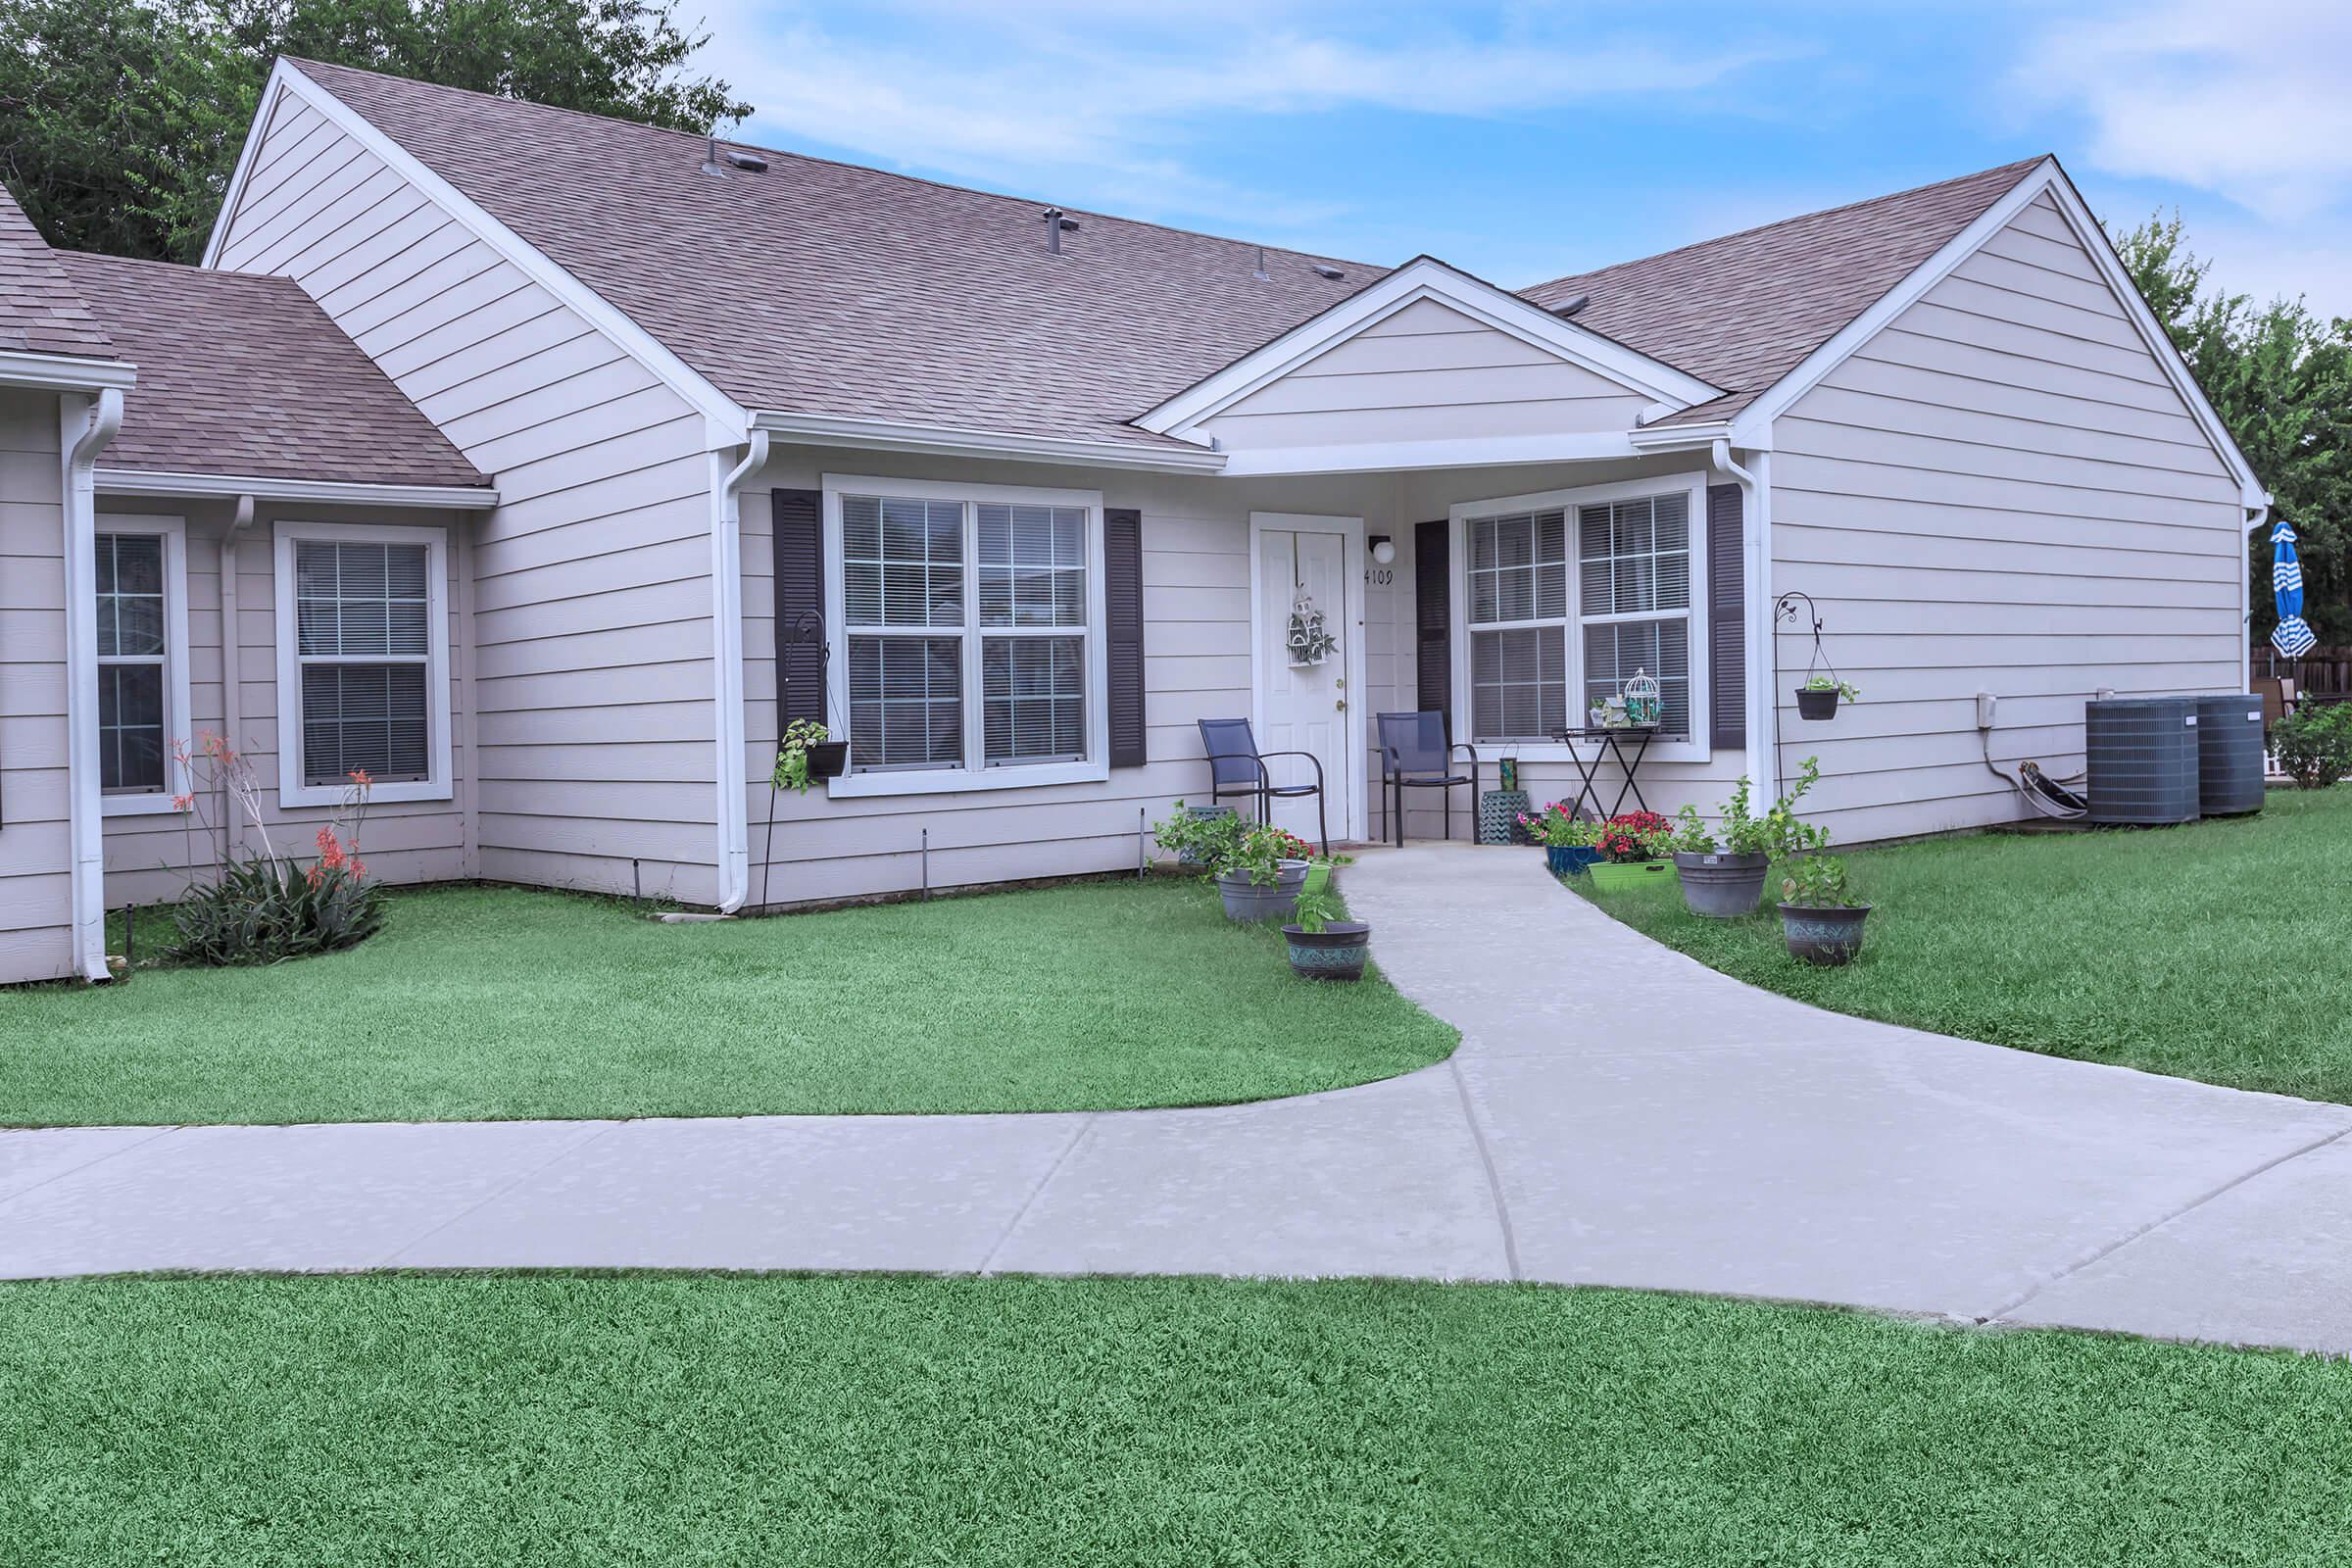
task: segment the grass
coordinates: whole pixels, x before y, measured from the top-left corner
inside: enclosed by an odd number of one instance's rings
[[[1375,976],[1354,987],[1302,982],[1290,974],[1278,930],[1237,927],[1222,918],[1214,891],[1191,878],[1100,883],[760,920],[683,925],[655,924],[611,902],[507,889],[460,888],[396,894],[381,933],[347,952],[263,969],[141,969],[122,985],[0,991],[0,1125],[559,1118],[802,1112],[1026,1111],[1226,1102],[1322,1090],[1388,1077],[1445,1057],[1458,1037]]]
[[[2162,829],[2040,836],[1978,835],[1850,854],[1860,897],[1874,904],[1861,957],[1846,969],[1809,969],[1788,958],[1771,898],[1756,916],[1723,923],[1689,914],[1677,884],[1594,897],[1605,910],[1663,943],[1752,984],[1839,1011],[2056,1054],[2326,1101],[2352,1102],[2352,945],[2344,941],[2343,890],[2352,880],[2352,788],[2321,793],[2273,792],[2261,816]]]
[[[2352,1364],[2313,1358],[2042,1332],[1986,1333],[1815,1309],[1602,1291],[1404,1284],[710,1276],[369,1275],[333,1278],[87,1280],[0,1287],[0,1530],[10,1563],[1087,1564],[2335,1564],[2352,1544]]]

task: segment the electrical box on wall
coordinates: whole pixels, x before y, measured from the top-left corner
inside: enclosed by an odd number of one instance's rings
[[[1997,715],[1997,698],[1989,692],[1981,691],[1976,695],[1977,726],[1980,730],[1990,730],[1995,727]]]

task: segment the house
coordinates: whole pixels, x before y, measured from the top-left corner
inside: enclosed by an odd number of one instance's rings
[[[377,778],[369,861],[401,881],[463,877],[657,895],[730,911],[1133,865],[1143,824],[1206,785],[1196,719],[1249,714],[1264,746],[1314,755],[1338,838],[1386,835],[1371,715],[1433,708],[1488,760],[1512,755],[1539,801],[1570,790],[1563,726],[1638,672],[1659,681],[1668,727],[1642,769],[1645,799],[1666,809],[1822,758],[1815,810],[1846,842],[1973,827],[2020,814],[1988,761],[2076,765],[2087,694],[2243,689],[2246,531],[2266,497],[2055,160],[2034,159],[1511,293],[1426,255],[1392,270],[1275,249],[290,59],[271,76],[200,269],[50,254],[12,209],[0,223],[0,416],[8,597],[0,602],[0,979],[102,973],[101,909],[168,894],[188,858],[169,742],[216,728],[259,759],[276,816],[302,841],[353,764]],[[767,786],[778,731],[816,718],[852,742],[852,770],[798,797]],[[1826,657],[1866,695],[1828,725],[1798,721],[1789,698],[1814,659],[1809,624],[1775,617],[1788,592],[1819,607]],[[1338,637],[1325,663],[1293,667],[1283,638],[1301,594]],[[1421,797],[1406,830],[1437,832],[1438,801]]]

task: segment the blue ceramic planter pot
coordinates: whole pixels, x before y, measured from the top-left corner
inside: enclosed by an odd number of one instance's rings
[[[1546,868],[1555,876],[1585,875],[1587,868],[1601,859],[1601,853],[1597,848],[1570,846],[1552,847],[1546,846]]]

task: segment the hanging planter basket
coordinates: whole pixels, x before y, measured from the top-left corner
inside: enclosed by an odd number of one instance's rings
[[[1799,687],[1794,694],[1799,717],[1806,720],[1822,721],[1834,719],[1838,705],[1839,693],[1835,687],[1825,688]]]
[[[849,745],[845,739],[814,744],[808,749],[808,777],[813,781],[826,781],[840,776],[846,771]]]
[[[1796,620],[1798,613],[1796,602],[1802,600],[1810,624],[1812,644],[1805,681],[1793,693],[1799,719],[1811,721],[1833,720],[1846,688],[1835,666],[1829,662],[1823,644],[1824,623],[1810,596],[1797,591],[1782,595],[1776,606],[1776,620]]]

